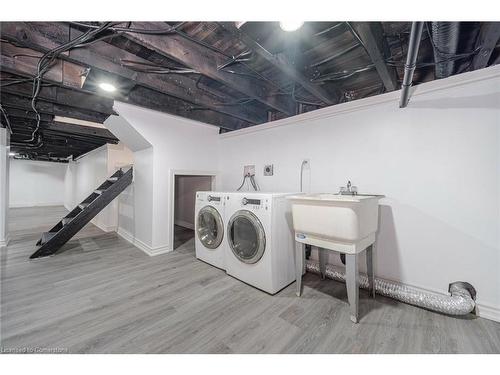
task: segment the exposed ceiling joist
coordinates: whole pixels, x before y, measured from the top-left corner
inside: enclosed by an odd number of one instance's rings
[[[268,119],[266,112],[252,105],[236,106],[225,105],[225,100],[231,100],[231,98],[224,99],[205,90],[197,86],[197,79],[193,79],[179,74],[170,74],[164,75],[135,72],[135,82],[140,86],[149,89],[149,92],[155,95],[167,94],[171,97],[182,100],[189,104],[223,114],[225,118],[233,117],[235,122],[239,122],[243,121],[252,124],[259,124],[264,122]],[[138,64],[150,62],[124,50],[109,44],[97,44],[92,46],[92,50],[102,56],[135,62]],[[107,64],[104,66],[99,65],[98,68],[120,75],[116,70],[118,64]],[[70,51],[71,58],[75,58],[76,52]],[[141,104],[135,103],[136,104],[145,106],[142,100]],[[128,99],[133,102],[131,98]]]
[[[56,103],[81,109],[90,110],[104,114],[114,114],[113,107],[113,100],[109,98],[98,97],[94,95],[67,89],[55,86],[41,87],[39,98],[45,102]],[[2,92],[21,96],[27,98],[32,98],[32,83],[23,83],[5,87],[2,87]]]
[[[280,92],[278,88],[271,85],[268,81],[260,80],[250,77],[237,74],[233,74],[217,68],[228,59],[223,55],[198,44],[180,35],[175,34],[165,36],[144,34],[124,33],[128,38],[145,47],[195,70],[204,75],[222,83],[274,109],[289,115],[295,114],[295,105],[288,96]],[[131,27],[149,30],[163,28],[169,26],[165,23],[159,22],[133,22]]]
[[[129,103],[160,111],[171,113],[216,125],[231,130],[250,126],[248,122],[222,112],[209,111],[205,110],[210,109],[202,99],[200,105],[193,105],[189,103],[161,93],[156,90],[140,87],[136,87],[124,97],[119,99]],[[114,100],[107,96],[101,96],[85,92],[78,92],[72,89],[66,89],[62,87],[43,87],[39,98],[48,102],[53,102],[113,115],[112,105]],[[17,70],[18,66],[15,59],[11,56],[0,55],[3,70],[13,74],[21,74],[28,76],[35,74],[36,68],[36,60],[24,61],[22,70]],[[9,86],[2,88],[4,92],[26,97],[31,97],[32,91],[31,86],[27,83]],[[156,87],[157,80],[149,74],[139,74],[152,84],[148,86]],[[100,57],[96,62],[99,68],[104,68],[103,63],[108,63]],[[253,117],[254,121],[265,122],[264,117]],[[248,115],[252,116],[252,108],[246,105]],[[112,51],[118,48],[111,46],[101,46]],[[87,59],[77,60],[83,64],[89,64]],[[189,88],[190,96],[199,96]],[[188,111],[189,107],[197,107],[198,111]],[[234,113],[239,110],[229,108],[227,112]],[[34,113],[27,112],[27,116],[34,119]],[[215,104],[215,98],[213,94],[210,99]],[[56,96],[49,91],[56,89]],[[130,56],[126,51],[119,50]],[[110,67],[117,65],[110,63]],[[66,116],[63,114],[57,113],[57,115]],[[199,109],[205,109],[202,113]],[[247,117],[243,114],[239,117]],[[53,82],[60,85],[60,82]]]
[[[47,125],[45,129],[55,131],[60,133],[78,135],[86,136],[91,137],[96,137],[100,139],[109,143],[117,143],[118,139],[107,129],[103,129],[94,127],[63,123],[59,122],[52,122]]]
[[[6,107],[5,110],[6,110],[9,117],[10,118],[28,119],[35,120],[36,116],[34,112],[30,109],[26,109],[10,108]],[[54,116],[50,114],[48,114],[40,113],[41,121],[52,121],[52,120]]]
[[[36,109],[41,113],[53,115],[57,115],[71,117],[83,120],[103,123],[108,116],[109,115],[95,112],[90,109],[87,110],[56,103],[52,103],[41,100],[38,100],[36,104]],[[3,92],[1,94],[1,102],[4,107],[13,108],[24,110],[32,111],[31,100],[28,98]]]
[[[386,61],[390,56],[390,49],[385,39],[382,26],[380,22],[355,22],[351,24],[354,30],[358,35],[360,39],[371,59],[387,91],[393,91],[399,88],[397,81],[397,76],[396,69],[387,65]]]
[[[1,58],[0,62],[3,72],[8,72],[33,77],[36,73],[36,64],[43,53],[27,48],[14,45],[7,42],[2,42],[0,50],[1,54]],[[78,65],[67,61],[57,60],[47,71],[44,75],[44,79],[55,82],[70,88],[81,89],[82,85],[82,77],[84,77],[86,70],[85,66]],[[0,23],[0,34],[3,39],[8,39],[8,35],[3,35],[3,23]]]
[[[472,64],[472,70],[480,69],[486,67],[495,48],[500,39],[500,22],[484,22],[480,30],[477,42],[476,48],[480,48],[479,52],[475,55]]]
[[[85,143],[100,145],[107,143],[111,143],[115,144],[120,141],[105,129],[97,129],[101,131],[95,132],[90,131],[84,126],[76,126],[74,127],[68,124],[63,124],[44,121],[40,123],[40,130],[44,135],[43,139],[45,143],[55,139],[59,140],[78,141]],[[27,120],[15,119],[12,123],[14,134],[11,139],[14,142],[19,141],[19,135],[22,139],[26,139],[30,138],[33,131],[36,126],[36,122]],[[82,147],[86,147],[84,144]]]
[[[268,114],[250,105],[236,107],[234,106],[221,105],[221,99],[197,87],[195,79],[177,74],[160,75],[137,72],[122,66],[122,60],[132,61],[138,64],[150,62],[124,50],[105,42],[99,42],[85,48],[79,48],[72,50],[64,58],[74,63],[108,72],[154,90],[189,102],[254,124],[265,122]],[[70,37],[74,38],[79,36],[82,32],[60,23],[50,23],[49,25],[41,23],[29,23],[5,22],[0,24],[0,28],[3,38],[17,42],[37,51],[45,52],[66,42]],[[29,66],[30,60],[23,61],[28,67],[23,66],[17,71],[33,74],[33,67]],[[59,76],[47,76],[43,77],[53,81],[60,82]],[[19,64],[11,64],[13,68],[19,68]]]
[[[234,37],[241,41],[254,52],[286,75],[293,81],[301,86],[308,92],[327,105],[337,104],[339,96],[333,98],[321,87],[313,83],[299,71],[283,55],[276,55],[271,53],[249,35],[236,27],[234,23],[230,22],[221,22],[220,24]]]
[[[193,120],[212,124],[228,130],[240,129],[249,126],[248,122],[220,113],[208,110],[204,106],[197,107],[186,103],[176,98],[165,95],[158,95],[155,91],[142,87],[137,87],[129,93],[127,101],[136,105],[149,108],[154,110],[166,112],[175,115],[189,118]]]

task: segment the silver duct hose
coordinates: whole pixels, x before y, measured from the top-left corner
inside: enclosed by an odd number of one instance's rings
[[[402,302],[449,315],[465,315],[475,310],[475,290],[470,284],[463,282],[455,282],[449,285],[450,296],[444,296],[418,291],[398,283],[377,278],[375,280],[375,290],[378,294],[398,300]],[[345,271],[341,268],[327,263],[326,270],[326,277],[341,282],[345,282]],[[306,270],[313,273],[320,274],[319,263],[314,261],[309,260],[306,264]],[[368,279],[365,274],[359,273],[359,286],[364,289],[368,289]]]
[[[459,36],[460,22],[432,22],[432,33],[431,38],[434,51],[434,58],[437,63],[435,69],[436,78],[445,78],[453,74],[455,66],[455,63],[453,59],[457,52],[459,41]]]

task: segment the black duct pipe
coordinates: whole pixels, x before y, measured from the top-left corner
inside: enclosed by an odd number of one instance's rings
[[[412,85],[413,75],[416,66],[416,62],[423,28],[425,22],[413,22],[412,24],[409,42],[408,47],[407,57],[405,65],[405,71],[403,80],[402,87],[400,102],[400,108],[404,108],[407,106],[409,99],[410,89]]]
[[[436,78],[445,78],[453,74],[455,66],[455,62],[451,57],[455,56],[458,49],[459,40],[460,22],[432,22],[432,33],[431,38],[433,42],[434,58],[437,63],[435,69]]]

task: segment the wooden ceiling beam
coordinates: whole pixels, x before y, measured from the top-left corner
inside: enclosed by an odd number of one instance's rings
[[[13,118],[25,119],[29,119],[33,120],[36,119],[36,116],[32,109],[22,109],[5,107],[4,109],[5,109],[10,119]],[[52,121],[54,116],[50,114],[46,114],[42,113],[40,115],[41,117],[41,121]]]
[[[500,39],[500,22],[483,22],[482,24],[476,44],[476,48],[480,49],[478,53],[474,56],[471,68],[473,70],[481,69],[486,67],[497,44]]]
[[[398,89],[399,87],[397,80],[397,73],[395,68],[389,67],[386,63],[386,59],[390,58],[390,48],[384,36],[383,28],[381,22],[353,22],[352,26],[354,30],[358,35],[361,40],[377,71],[387,91],[393,91]]]
[[[86,67],[95,68],[135,82],[139,85],[152,89],[159,93],[165,94],[208,109],[254,124],[264,123],[267,119],[267,113],[251,105],[239,106],[227,106],[221,105],[220,98],[196,87],[196,80],[179,74],[171,74],[165,75],[136,72],[121,65],[123,60],[129,60],[139,63],[150,63],[150,62],[124,50],[102,41],[87,47],[74,49],[62,57],[68,61]],[[41,23],[1,22],[0,27],[2,38],[16,42],[37,51],[45,52],[58,46],[68,41],[70,37],[75,38],[83,32],[60,23]],[[23,69],[33,75],[32,67]]]
[[[19,46],[3,41],[1,43],[1,59],[0,64],[2,72],[11,72],[25,76],[34,77],[37,73],[37,64],[43,53],[32,49]],[[45,79],[65,86],[70,88],[81,89],[87,68],[84,66],[67,61],[61,60],[57,60],[47,71],[44,75]],[[2,39],[8,39],[8,35],[3,35],[3,22],[0,26],[0,35],[2,35]]]
[[[46,125],[45,129],[55,132],[64,134],[85,136],[91,138],[97,138],[108,143],[117,143],[120,141],[107,129],[73,124],[69,124],[60,122],[51,122]]]
[[[108,116],[108,115],[92,111],[60,104],[56,103],[51,103],[37,99],[36,108],[40,113],[74,118],[82,120],[90,121],[99,123],[103,123]],[[7,93],[2,91],[1,96],[1,102],[4,107],[13,108],[30,111],[33,112],[30,99],[20,96]]]
[[[114,100],[110,98],[105,98],[90,94],[56,86],[46,86],[41,88],[40,92],[38,97],[42,100],[48,102],[61,104],[72,107],[95,111],[104,114],[115,114],[113,107]],[[2,92],[21,96],[27,98],[32,98],[33,83],[28,82],[2,87]]]
[[[227,57],[219,53],[192,41],[178,34],[162,35],[158,35],[131,33],[123,33],[130,39],[141,45],[166,57],[174,60],[210,78],[220,82],[274,109],[289,115],[295,115],[295,105],[288,96],[280,93],[278,88],[266,81],[262,80],[257,80],[251,77],[230,73],[217,67],[227,61]],[[133,22],[131,27],[142,29],[155,29],[168,27],[168,24],[161,22]]]
[[[160,95],[156,92],[147,88],[141,87],[137,87],[128,94],[127,101],[136,105],[159,111],[161,111],[182,117],[186,117],[193,120],[211,124],[229,130],[234,130],[244,128],[250,126],[248,122],[220,113],[208,110],[204,107],[197,107],[180,100],[176,98],[165,95]]]
[[[338,103],[339,97],[332,98],[323,88],[313,83],[299,71],[296,68],[293,64],[288,61],[285,56],[273,54],[267,50],[249,35],[237,28],[233,22],[221,22],[220,24],[235,38],[241,41],[250,49],[266,61],[279,70],[293,81],[303,87],[308,92],[316,98],[320,100],[327,105],[332,105]]]
[[[208,108],[203,105],[195,105],[168,95],[163,94],[158,91],[142,87],[135,87],[127,96],[119,99],[129,103],[156,110],[170,113],[215,125],[230,130],[238,129],[250,126],[250,123],[233,116],[227,115],[225,113],[203,110],[190,111],[185,109],[193,107],[202,108]],[[80,92],[62,87],[51,86],[53,87],[43,87],[39,98],[43,101],[68,105],[83,109],[91,109],[101,113],[114,114],[112,107],[114,100],[108,97],[97,96],[83,91]],[[0,55],[3,70],[13,74],[23,74],[26,76],[31,71],[33,75],[36,67],[36,61],[31,62],[32,65],[24,64],[25,69],[21,71],[17,71],[11,56]],[[32,93],[30,83],[7,86],[2,88],[2,92],[24,97],[25,98],[30,98]],[[36,118],[30,107],[25,111],[17,110],[16,115],[28,118]],[[2,77],[7,77],[6,73],[2,72]],[[11,62],[9,64],[3,65],[5,61]],[[48,116],[46,113],[42,116]]]

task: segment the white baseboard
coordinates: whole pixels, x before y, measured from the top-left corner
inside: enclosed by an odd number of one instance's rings
[[[10,239],[8,235],[7,236],[4,240],[0,240],[0,248],[7,247],[10,241]]]
[[[481,304],[476,304],[476,313],[479,317],[487,319],[498,322],[500,322],[500,308],[497,308]]]
[[[117,230],[117,226],[111,225],[112,226],[108,226],[98,221],[91,220],[92,225],[93,224],[105,232],[116,232]]]
[[[61,202],[55,202],[53,203],[44,203],[40,204],[34,203],[11,204],[9,204],[9,208],[20,208],[39,207],[48,207],[63,206],[65,205]]]
[[[117,230],[118,235],[150,256],[154,256],[170,252],[172,251],[168,245],[164,246],[156,247],[152,247],[146,244],[142,241],[136,238],[129,232],[119,227]]]
[[[175,220],[175,225],[176,225],[187,228],[193,230],[194,230],[194,224],[181,220]]]

